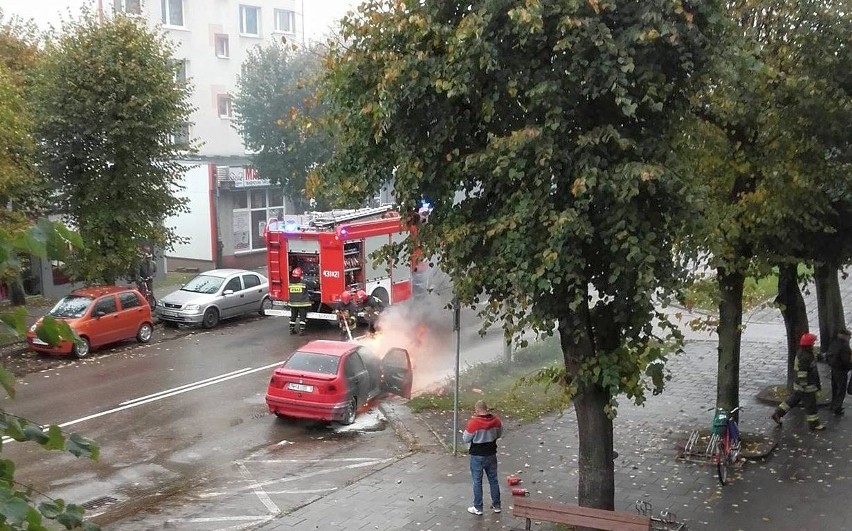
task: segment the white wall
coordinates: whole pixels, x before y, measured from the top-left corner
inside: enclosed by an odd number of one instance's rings
[[[181,184],[186,188],[175,195],[188,199],[189,212],[169,218],[165,221],[166,226],[175,228],[179,236],[189,239],[187,243],[178,245],[171,251],[165,252],[166,256],[212,261],[214,254],[212,239],[211,219],[213,215],[211,201],[209,165],[203,164],[192,166],[186,164],[188,169],[184,175]]]
[[[246,153],[240,135],[233,129],[231,120],[219,117],[217,95],[236,92],[236,81],[249,49],[255,46],[268,44],[272,39],[280,41],[283,36],[290,42],[301,43],[303,23],[301,12],[301,1],[289,0],[183,0],[184,27],[163,26],[164,31],[175,44],[175,58],[187,60],[187,76],[194,89],[191,99],[192,106],[196,108],[191,119],[190,136],[203,142],[197,154],[201,157],[224,156],[244,157]],[[260,37],[240,35],[240,5],[260,7]],[[295,21],[296,34],[274,32],[274,9],[283,9],[296,12]],[[157,0],[147,0],[143,2],[144,15],[150,24],[156,26],[162,23],[162,3]],[[229,35],[229,59],[217,57],[215,47],[215,34]]]

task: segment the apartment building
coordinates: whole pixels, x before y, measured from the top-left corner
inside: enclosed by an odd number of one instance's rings
[[[198,141],[198,151],[186,164],[183,195],[189,199],[190,212],[167,220],[187,242],[166,253],[169,268],[192,266],[202,269],[215,266],[232,267],[257,267],[265,262],[265,247],[261,236],[267,220],[279,214],[289,214],[287,202],[280,187],[271,186],[268,180],[259,179],[250,164],[249,156],[240,136],[232,125],[232,100],[241,66],[251,48],[281,39],[298,44],[304,43],[303,18],[303,0],[113,0],[114,10],[143,18],[153,27],[160,27],[175,44],[175,55],[180,64],[178,75],[193,85],[191,104],[195,108],[190,121],[179,134]]]

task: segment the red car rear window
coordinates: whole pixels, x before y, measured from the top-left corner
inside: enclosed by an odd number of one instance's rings
[[[340,358],[341,357],[309,352],[297,351],[284,363],[284,368],[293,371],[300,371],[332,375],[337,374]]]

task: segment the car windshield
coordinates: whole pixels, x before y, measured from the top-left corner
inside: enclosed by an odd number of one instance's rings
[[[337,374],[340,357],[309,352],[297,351],[284,363],[284,368],[294,371],[300,371],[332,375]]]
[[[205,275],[202,274],[195,277],[182,287],[181,291],[195,292],[198,293],[211,294],[216,293],[224,281],[224,278],[220,277]]]
[[[84,314],[93,301],[91,297],[75,295],[69,295],[59,301],[49,313],[49,316],[63,318],[79,318]]]

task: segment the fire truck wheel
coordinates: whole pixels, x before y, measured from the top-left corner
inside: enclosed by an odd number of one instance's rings
[[[386,307],[389,303],[389,295],[386,289],[380,287],[376,289],[372,292],[371,296],[375,297],[382,301],[382,302]]]
[[[208,329],[214,328],[218,324],[219,320],[219,311],[215,308],[208,308],[205,312],[203,318],[202,324],[203,328]]]

